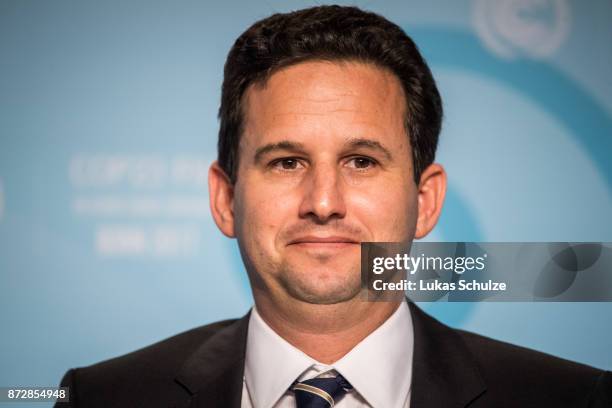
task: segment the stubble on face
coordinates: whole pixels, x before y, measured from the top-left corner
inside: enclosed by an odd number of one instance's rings
[[[336,259],[334,253],[317,252],[310,254],[311,264],[315,264],[311,270],[296,265],[296,260],[285,256],[276,268],[279,283],[287,292],[291,296],[304,302],[314,304],[335,304],[348,301],[358,296],[361,290],[361,275],[360,264],[355,258],[343,257],[347,262],[340,270],[335,263]],[[362,229],[356,225],[348,225],[345,221],[335,220],[327,224],[323,230],[325,235],[339,235],[353,238],[356,242],[361,242],[363,234]],[[291,242],[296,237],[317,233],[321,235],[321,226],[314,225],[310,222],[295,224],[280,233],[279,238],[281,242]],[[358,255],[359,244],[348,244],[346,250]]]
[[[345,302],[358,297],[361,290],[360,241],[391,241],[413,235],[416,210],[416,193],[412,184],[411,156],[408,139],[403,128],[404,100],[399,81],[390,74],[373,66],[356,63],[337,64],[321,62],[299,64],[274,74],[263,88],[259,86],[247,93],[245,100],[249,112],[240,149],[240,167],[236,190],[235,213],[237,221],[236,234],[252,285],[268,294],[279,293],[305,303],[326,305]],[[288,140],[304,148],[267,155],[263,163],[256,163],[252,158],[260,147]],[[371,138],[393,152],[395,160],[386,162],[382,154],[362,146],[346,150],[347,140]],[[358,172],[342,163],[351,155],[377,158],[380,163],[375,172]],[[297,157],[308,165],[296,172],[280,172],[270,170],[270,162],[281,157]],[[309,236],[323,237],[338,236],[355,241],[336,245],[311,245],[298,241]],[[317,200],[322,201],[326,194],[333,196],[335,214],[327,218],[320,216]],[[389,200],[390,205],[382,204],[383,196]],[[333,177],[335,185],[326,184]]]

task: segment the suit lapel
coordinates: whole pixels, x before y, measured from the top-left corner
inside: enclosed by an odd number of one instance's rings
[[[250,312],[246,315],[228,326],[220,330],[201,346],[197,351],[193,353],[182,367],[176,379],[191,395],[189,408],[210,407],[217,407],[240,408],[243,383],[244,367],[246,347],[246,341]]]
[[[472,354],[456,331],[446,326],[424,313],[415,305],[409,301],[414,330],[413,379],[411,393],[411,407],[421,408],[448,407],[465,407],[485,392],[486,388],[483,378]]]
[[[452,407],[465,408],[485,392],[486,386],[471,352],[456,331],[446,326],[424,313],[410,301],[409,303],[414,329],[414,349],[411,397],[410,407],[423,408]],[[191,395],[189,408],[217,407],[240,408],[242,393],[249,314],[220,330],[191,355],[181,369],[176,379]]]

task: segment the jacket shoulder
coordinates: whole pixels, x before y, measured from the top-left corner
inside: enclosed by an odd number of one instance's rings
[[[70,405],[59,404],[56,406],[82,406],[79,401],[86,402],[88,406],[98,402],[103,406],[110,406],[120,400],[122,406],[132,398],[135,406],[163,406],[163,401],[169,398],[174,399],[182,397],[181,389],[174,383],[174,377],[189,356],[219,331],[231,325],[236,319],[221,321],[191,329],[129,353],[88,366],[70,369],[63,377],[60,385],[70,387]]]
[[[612,375],[604,370],[550,355],[542,352],[496,340],[477,334],[461,330],[456,330],[465,345],[469,349],[487,384],[487,394],[494,395],[501,401],[533,401],[541,398],[542,401],[556,401],[563,402],[563,406],[583,406],[586,400],[601,401],[601,397],[608,398],[612,395]]]
[[[119,372],[136,367],[146,368],[150,370],[158,366],[161,368],[172,368],[167,366],[174,366],[180,367],[183,359],[188,357],[198,347],[220,330],[234,323],[238,319],[230,319],[221,321],[191,329],[162,340],[145,347],[111,359],[105,360],[100,362],[80,369],[82,371],[96,372],[97,371],[108,371]]]

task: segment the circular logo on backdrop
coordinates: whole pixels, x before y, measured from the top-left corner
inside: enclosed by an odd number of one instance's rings
[[[525,56],[536,59],[541,59],[550,56],[562,45],[570,30],[571,14],[566,0],[475,0],[473,10],[473,22],[479,37],[487,48],[501,58],[512,59]]]

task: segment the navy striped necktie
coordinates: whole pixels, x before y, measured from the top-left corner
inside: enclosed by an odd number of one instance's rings
[[[292,386],[296,398],[297,408],[326,408],[333,407],[336,402],[345,395],[347,391],[353,388],[343,376],[339,375],[331,378],[315,378],[299,382],[295,382]]]

